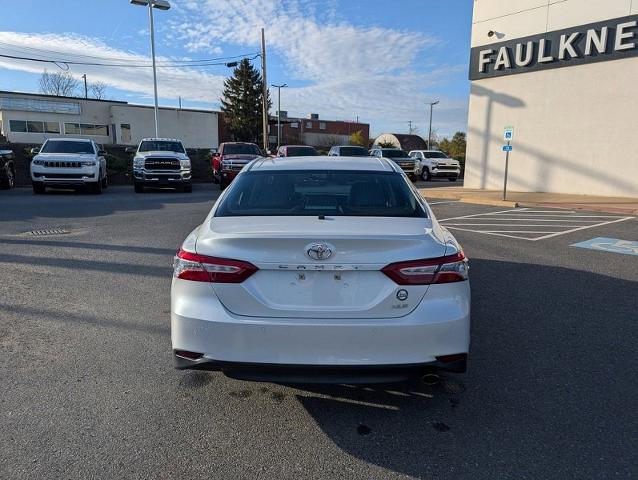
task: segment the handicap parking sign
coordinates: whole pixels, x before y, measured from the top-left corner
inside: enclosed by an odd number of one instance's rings
[[[505,127],[504,132],[504,141],[509,142],[513,140],[513,127]]]
[[[633,241],[618,239],[603,237],[597,237],[590,240],[573,244],[571,246],[615,253],[625,254],[638,256],[638,241]]]

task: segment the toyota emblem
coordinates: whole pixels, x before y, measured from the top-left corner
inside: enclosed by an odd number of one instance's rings
[[[311,259],[316,260],[326,260],[330,258],[333,254],[334,250],[334,246],[327,243],[312,243],[306,247],[306,253]]]

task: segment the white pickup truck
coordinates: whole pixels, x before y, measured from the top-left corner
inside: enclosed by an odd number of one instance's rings
[[[187,192],[192,192],[191,167],[191,162],[181,141],[177,139],[161,138],[143,138],[137,148],[130,147],[125,150],[129,153],[135,153],[133,161],[134,185],[136,193],[143,193],[146,187],[172,187]]]
[[[452,182],[457,180],[461,173],[460,164],[457,160],[450,158],[443,152],[436,150],[413,150],[409,152],[410,156],[420,161],[420,175],[422,180],[428,181],[434,178],[447,178]]]

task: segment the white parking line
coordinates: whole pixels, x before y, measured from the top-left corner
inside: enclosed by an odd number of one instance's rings
[[[457,200],[452,200],[454,201],[448,201],[430,202],[428,201],[427,203],[430,205],[436,205],[447,204],[456,203],[460,202]]]
[[[571,211],[533,210],[524,208],[516,210],[507,210],[446,218],[438,221],[448,228],[458,230],[532,241],[538,241],[583,230],[603,226],[632,219],[635,217],[625,217],[617,215],[589,215]]]

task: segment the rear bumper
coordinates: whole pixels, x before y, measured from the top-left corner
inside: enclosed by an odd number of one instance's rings
[[[171,327],[172,349],[203,354],[196,360],[176,358],[176,368],[190,368],[220,370],[235,376],[241,375],[256,379],[280,376],[312,382],[323,376],[338,378],[340,374],[350,379],[360,376],[402,379],[435,370],[464,371],[465,365],[441,362],[437,357],[467,353],[469,349],[470,311],[469,281],[431,286],[418,307],[404,317],[367,319],[311,318],[279,318],[236,316],[223,307],[209,284],[174,279],[172,288]]]
[[[419,378],[429,373],[434,373],[444,371],[456,373],[465,373],[467,366],[467,354],[458,355],[456,360],[443,362],[439,360],[418,364],[372,365],[351,366],[345,365],[311,365],[248,363],[220,361],[204,357],[193,360],[180,355],[181,351],[174,350],[173,355],[175,368],[179,370],[193,369],[197,370],[220,371],[229,377],[243,380],[294,383],[380,383],[404,381],[414,378]]]

